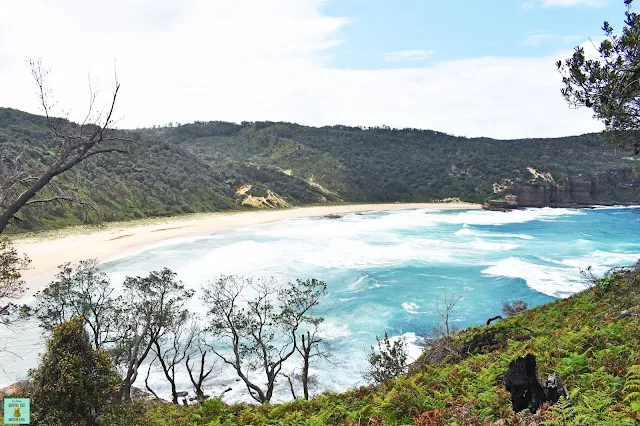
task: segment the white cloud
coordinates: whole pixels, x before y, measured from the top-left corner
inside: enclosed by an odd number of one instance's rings
[[[547,57],[531,58],[481,58],[446,61],[427,66],[392,69],[342,69],[331,66],[332,47],[342,42],[341,30],[350,20],[321,14],[321,1],[276,0],[239,0],[231,2],[115,1],[101,4],[99,11],[85,0],[8,2],[0,1],[0,105],[38,113],[38,104],[24,59],[40,56],[52,71],[49,82],[60,105],[71,109],[71,118],[80,118],[86,105],[86,77],[88,71],[100,85],[106,103],[116,59],[122,86],[117,110],[122,128],[199,120],[280,120],[312,125],[381,125],[428,128],[460,135],[506,138],[571,135],[599,130],[602,126],[591,118],[588,110],[569,110],[560,95],[561,82],[553,61],[571,55],[571,50]]]
[[[384,53],[384,58],[385,62],[413,61],[417,61],[424,60],[431,58],[435,52],[434,50],[425,50],[418,49],[414,50],[407,50],[391,52]]]
[[[524,46],[534,47],[538,47],[543,43],[552,39],[553,39],[552,34],[545,30],[540,30],[532,32],[526,34],[521,44]]]

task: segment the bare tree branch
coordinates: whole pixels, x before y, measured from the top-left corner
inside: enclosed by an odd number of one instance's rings
[[[9,177],[0,185],[0,235],[4,232],[12,219],[23,207],[36,204],[45,204],[51,201],[61,201],[69,197],[58,195],[33,200],[36,194],[51,186],[52,179],[74,167],[78,164],[97,155],[117,153],[125,154],[129,152],[133,140],[114,131],[114,113],[120,86],[116,73],[114,89],[103,119],[101,113],[94,117],[93,113],[98,93],[89,80],[89,104],[85,118],[79,126],[60,118],[53,118],[52,113],[51,91],[46,87],[46,81],[49,71],[44,69],[40,60],[29,60],[31,74],[38,89],[38,97],[45,116],[45,120],[53,138],[56,142],[54,154],[50,163],[40,173],[27,169],[26,162],[22,161],[23,157],[31,151],[31,146],[27,146],[12,160],[5,155],[1,158],[10,164],[12,170],[2,173]]]

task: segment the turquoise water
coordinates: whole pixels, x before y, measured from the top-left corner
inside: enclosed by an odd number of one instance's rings
[[[508,212],[415,210],[344,215],[341,219],[317,218],[291,220],[245,228],[211,236],[157,247],[127,259],[104,266],[116,283],[132,274],[141,274],[163,265],[174,269],[184,282],[196,289],[203,283],[221,274],[240,274],[275,278],[281,281],[311,278],[326,280],[330,293],[318,312],[326,318],[323,334],[330,341],[334,356],[331,364],[325,362],[315,365],[323,389],[341,390],[362,383],[361,374],[366,367],[365,352],[385,330],[392,336],[403,335],[413,342],[416,335],[428,331],[439,318],[435,306],[445,288],[448,295],[463,296],[452,314],[455,325],[460,328],[483,323],[490,317],[501,313],[502,300],[521,299],[534,306],[567,296],[585,287],[579,271],[589,266],[598,274],[613,266],[631,264],[640,258],[640,209],[620,208],[603,208],[591,210],[536,209]],[[223,372],[216,386],[221,388],[235,379]],[[238,385],[229,398],[243,399],[242,389]],[[198,312],[201,308],[196,300],[192,308]],[[420,351],[413,346],[412,355]]]
[[[640,208],[598,208],[593,210],[553,209],[533,209],[508,212],[412,210],[345,215],[339,219],[319,218],[289,220],[239,229],[193,239],[169,241],[131,257],[102,265],[114,283],[120,283],[128,275],[140,275],[165,266],[175,270],[181,280],[194,289],[221,274],[239,274],[274,278],[282,282],[295,279],[318,278],[327,282],[330,293],[317,312],[326,318],[322,332],[332,348],[332,361],[316,363],[314,368],[320,379],[320,390],[343,390],[363,383],[361,375],[366,366],[365,351],[386,331],[392,336],[405,336],[411,344],[411,356],[417,356],[416,336],[429,330],[438,319],[435,302],[442,299],[442,292],[462,297],[452,313],[454,325],[460,328],[483,323],[490,317],[501,314],[502,300],[521,299],[534,306],[567,296],[586,287],[579,272],[589,266],[599,275],[612,266],[633,264],[640,256]],[[223,370],[211,384],[210,391],[215,394],[230,385],[235,389],[226,396],[230,400],[249,400],[231,372]],[[157,371],[150,381],[163,395],[167,391]],[[204,313],[197,297],[190,306],[194,311]],[[277,393],[277,399],[288,398],[283,385]],[[182,380],[181,387],[188,389],[188,381]]]

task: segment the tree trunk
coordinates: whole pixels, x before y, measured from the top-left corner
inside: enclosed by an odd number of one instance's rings
[[[304,397],[307,401],[309,398],[309,388],[308,383],[309,363],[310,349],[305,348],[305,353],[303,367],[301,375],[302,382],[303,386]]]
[[[290,376],[291,375],[284,374],[283,372],[283,375],[287,378],[292,396],[294,400],[298,398],[297,397],[295,393],[295,388],[294,390],[293,382]]]
[[[170,374],[170,370],[175,366],[167,366],[164,359],[163,360],[161,349],[159,344],[156,339],[154,343],[156,350],[157,356],[162,368],[164,374],[166,379],[170,383],[172,396],[172,402],[177,405],[179,403],[175,381],[175,375]]]
[[[42,189],[44,188],[55,175],[54,173],[48,172],[41,177],[26,190],[12,203],[7,207],[5,211],[0,214],[0,235],[4,232],[12,217],[32,198]]]
[[[528,408],[533,415],[538,409],[542,403],[547,402],[556,403],[561,396],[568,398],[568,393],[559,376],[555,373],[544,383],[540,382],[537,370],[536,359],[533,354],[528,354],[524,357],[520,357],[514,360],[510,363],[508,372],[504,375],[504,383],[506,388],[511,394],[512,408],[516,413]]]

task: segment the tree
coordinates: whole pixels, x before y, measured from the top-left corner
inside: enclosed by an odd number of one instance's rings
[[[286,377],[288,382],[290,391],[294,400],[299,398],[296,392],[296,388],[299,386],[303,386],[303,392],[306,386],[307,393],[318,388],[319,384],[318,376],[314,374],[308,374],[304,379],[301,371],[295,369],[287,373],[283,373],[283,376]]]
[[[293,398],[296,399],[293,383],[293,380],[299,381],[302,386],[304,399],[308,400],[310,395],[310,389],[317,385],[317,378],[309,373],[310,365],[313,358],[321,357],[325,358],[329,358],[329,346],[321,337],[318,332],[317,324],[314,324],[312,331],[308,330],[301,334],[296,349],[302,359],[302,367],[299,373],[294,371],[291,375],[285,375],[288,379]]]
[[[79,261],[75,268],[69,263],[60,266],[55,280],[44,289],[35,294],[36,303],[33,309],[26,308],[27,313],[34,316],[39,320],[40,326],[49,332],[74,317],[82,317],[90,332],[90,336],[94,349],[103,348],[105,344],[114,342],[116,328],[116,318],[122,302],[121,297],[113,297],[114,290],[107,275],[97,270],[97,260]]]
[[[589,60],[583,47],[576,47],[572,57],[556,63],[565,87],[560,91],[568,104],[573,108],[586,107],[592,109],[596,118],[604,122],[608,135],[612,136],[611,140],[622,146],[632,149],[635,154],[640,154],[640,143],[634,132],[640,130],[640,17],[630,10],[633,0],[623,0],[627,8],[625,15],[625,24],[621,34],[615,34],[613,27],[605,21],[602,28],[606,37],[597,48],[599,56]]]
[[[388,334],[386,330],[382,341],[376,336],[378,350],[372,346],[368,356],[369,367],[362,377],[368,381],[372,381],[376,383],[381,383],[385,381],[396,377],[406,372],[408,367],[407,361],[408,359],[407,344],[404,338],[400,338],[392,342],[389,338]]]
[[[195,336],[189,333],[189,329],[185,327],[189,317],[189,311],[183,310],[176,315],[173,315],[170,321],[166,326],[167,331],[164,336],[160,336],[154,340],[152,349],[170,386],[172,397],[172,402],[178,405],[178,391],[176,385],[176,369],[188,356],[194,343]]]
[[[288,312],[285,312],[285,319],[288,315],[295,320],[289,325],[293,327],[296,322],[302,323],[306,328],[296,341],[296,350],[302,359],[302,367],[299,374],[295,373],[287,377],[293,397],[296,398],[292,381],[292,376],[302,384],[304,398],[308,400],[310,387],[316,380],[308,374],[312,358],[322,357],[327,358],[329,354],[329,347],[320,336],[318,328],[325,318],[312,316],[314,308],[318,305],[321,299],[326,296],[327,290],[326,283],[315,279],[305,281],[298,280],[281,291],[281,297],[288,308]],[[294,312],[302,313],[303,318],[298,318]]]
[[[443,289],[443,301],[436,301],[436,309],[441,319],[439,323],[434,328],[434,332],[437,336],[449,341],[452,334],[457,330],[450,324],[451,320],[451,312],[455,307],[461,298],[461,296],[452,296],[448,299],[446,289]]]
[[[187,310],[185,304],[194,294],[193,290],[186,289],[182,282],[178,281],[175,273],[165,267],[160,271],[153,271],[146,277],[127,277],[123,284],[124,290],[123,305],[117,321],[119,328],[116,341],[117,345],[113,352],[116,363],[123,368],[123,378],[120,390],[120,398],[128,402],[131,398],[131,387],[137,378],[140,366],[147,358],[152,348],[168,334],[171,327],[179,323],[181,319],[186,317]]]
[[[40,365],[29,373],[32,383],[33,420],[38,424],[59,425],[93,426],[98,424],[97,420],[100,414],[114,401],[117,385],[120,381],[109,357],[103,349],[93,349],[84,326],[84,318],[76,317],[54,328],[52,336],[47,343],[47,348],[41,359]]]
[[[276,380],[282,370],[283,365],[296,351],[300,326],[309,320],[310,310],[316,306],[327,286],[322,282],[315,280],[297,281],[280,290],[274,281],[231,276],[223,276],[214,282],[210,282],[203,290],[203,300],[208,310],[209,328],[212,333],[225,343],[229,350],[213,349],[214,353],[226,364],[232,367],[245,385],[251,397],[259,403],[269,402],[272,397]],[[250,378],[250,373],[257,370],[264,374],[265,382],[264,388]],[[253,297],[246,299],[247,293],[251,293]]]
[[[201,328],[199,323],[194,321],[191,325],[188,338],[191,342],[191,352],[186,356],[185,364],[190,380],[194,388],[195,400],[201,403],[208,398],[204,391],[203,387],[217,365],[216,358],[212,358],[214,355],[211,344],[207,341],[206,334]]]
[[[94,111],[97,93],[90,84],[89,105],[85,119],[79,126],[64,119],[51,117],[52,108],[51,93],[44,83],[49,72],[43,68],[40,60],[30,60],[29,64],[32,76],[38,88],[39,100],[44,112],[48,128],[56,142],[49,162],[41,171],[30,170],[27,156],[37,148],[28,144],[14,155],[0,152],[0,201],[0,235],[4,232],[12,219],[16,219],[19,211],[26,207],[54,202],[69,202],[81,204],[87,213],[95,209],[88,203],[76,198],[73,194],[62,194],[51,180],[57,176],[71,169],[80,163],[95,156],[110,153],[128,153],[131,141],[113,129],[115,105],[120,86],[116,75],[114,90],[106,115]],[[40,193],[40,197],[35,196]]]
[[[442,300],[436,301],[436,310],[441,318],[432,326],[429,335],[423,336],[425,349],[423,353],[423,359],[438,363],[450,357],[454,359],[460,359],[461,356],[460,349],[453,338],[453,334],[456,332],[456,328],[451,324],[452,320],[451,313],[461,298],[461,296],[454,296],[448,297],[446,289],[442,289]]]
[[[26,313],[37,318],[44,329],[52,330],[73,318],[82,318],[94,348],[107,350],[113,357],[117,366],[121,368],[123,377],[120,389],[120,399],[131,400],[131,387],[137,378],[140,365],[146,360],[150,352],[154,352],[172,389],[172,394],[177,402],[175,383],[176,366],[186,358],[190,343],[185,347],[183,326],[189,315],[184,303],[194,295],[193,290],[186,289],[171,270],[152,271],[147,277],[127,277],[123,284],[123,296],[113,297],[114,290],[106,274],[99,272],[95,260],[80,261],[75,269],[69,264],[62,265],[55,281],[36,295],[37,303],[33,309],[26,309]]]
[[[15,319],[15,315],[18,309],[18,305],[13,301],[23,295],[25,290],[25,284],[22,278],[22,271],[28,268],[30,261],[27,256],[20,256],[9,240],[5,238],[0,238],[0,322],[5,325],[8,325]]]

